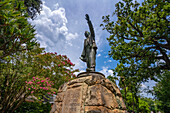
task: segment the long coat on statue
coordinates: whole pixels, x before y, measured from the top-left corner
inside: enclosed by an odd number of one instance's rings
[[[88,38],[84,40],[84,48],[81,56],[83,59],[82,60],[87,63],[87,70],[94,71],[95,71],[95,67],[96,63],[95,64],[96,57],[96,53],[97,47],[95,41],[91,35],[88,37],[86,37]]]

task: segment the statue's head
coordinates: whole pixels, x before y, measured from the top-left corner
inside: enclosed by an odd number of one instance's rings
[[[90,36],[90,33],[87,31],[86,30],[84,34],[86,38]]]

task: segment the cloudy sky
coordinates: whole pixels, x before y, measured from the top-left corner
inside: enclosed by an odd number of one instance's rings
[[[52,52],[56,52],[59,54],[64,54],[68,56],[75,65],[75,68],[79,68],[82,71],[86,69],[86,64],[79,59],[80,56],[83,49],[83,45],[85,37],[84,36],[84,32],[88,30],[89,30],[87,23],[85,19],[85,14],[89,14],[89,15],[94,27],[96,37],[96,43],[98,47],[97,53],[96,66],[96,71],[104,73],[107,76],[111,74],[112,74],[111,68],[112,70],[118,64],[108,56],[108,52],[110,48],[106,39],[109,35],[107,32],[102,30],[102,27],[100,27],[100,24],[102,24],[102,16],[109,15],[107,14],[112,14],[115,8],[115,3],[118,1],[114,0],[44,0],[43,3],[43,9],[40,14],[32,23],[36,28],[37,32],[36,36],[41,45],[41,47],[45,47],[47,51]]]
[[[100,72],[106,75],[106,76],[111,75],[112,75],[112,70],[110,70],[116,68],[117,62],[115,61],[109,57],[108,52],[110,49],[108,42],[106,39],[109,35],[107,32],[102,30],[102,27],[100,27],[100,24],[102,24],[102,16],[111,15],[115,9],[115,4],[120,0],[43,0],[43,8],[40,15],[33,21],[31,21],[31,23],[36,26],[35,27],[37,31],[37,36],[36,34],[37,39],[40,43],[41,47],[43,47],[49,52],[56,52],[59,54],[63,54],[68,56],[75,65],[75,69],[79,69],[84,72],[86,68],[86,64],[79,59],[81,55],[83,48],[84,38],[85,40],[84,32],[88,30],[89,30],[87,23],[85,19],[85,14],[89,14],[91,21],[92,21],[95,32],[96,43],[98,47],[97,53],[96,66],[96,71]],[[113,17],[113,20],[117,18]],[[145,87],[144,83],[142,87]],[[137,0],[140,1],[141,3],[141,0]]]

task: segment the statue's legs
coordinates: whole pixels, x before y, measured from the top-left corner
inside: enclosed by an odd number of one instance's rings
[[[92,58],[90,54],[87,62],[87,67],[86,71],[88,72],[91,71],[95,71],[95,66],[93,62],[92,63],[93,59],[93,56]]]
[[[89,62],[87,63],[89,63],[87,67],[88,67],[90,71],[95,71],[95,64],[96,66],[95,62],[96,56],[96,51],[93,49],[91,49],[91,51],[89,55]]]
[[[87,67],[86,71],[88,72],[91,71],[90,68],[90,58],[88,58],[86,64],[87,62]]]

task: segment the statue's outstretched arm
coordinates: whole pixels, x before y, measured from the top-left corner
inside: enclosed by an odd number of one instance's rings
[[[94,41],[95,39],[95,35],[92,23],[89,18],[89,15],[88,14],[84,15],[87,17],[85,18],[87,21],[90,31],[91,35],[93,38]]]

